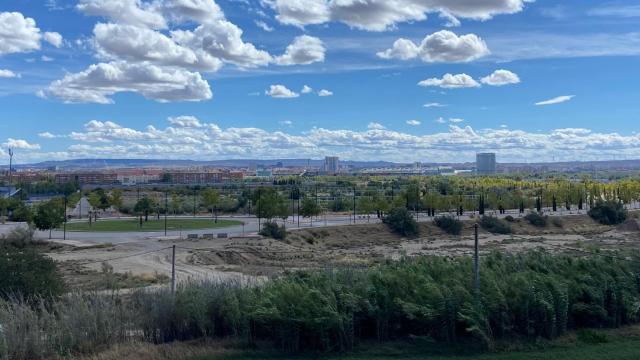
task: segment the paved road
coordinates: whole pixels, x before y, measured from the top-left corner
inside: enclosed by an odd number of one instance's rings
[[[157,231],[153,232],[66,232],[66,239],[98,244],[103,243],[122,244],[142,241],[147,239],[163,237],[165,231]],[[255,216],[248,215],[244,216],[219,216],[219,219],[224,219],[241,221],[245,224],[223,228],[194,230],[172,231],[167,232],[167,237],[185,237],[189,234],[214,234],[225,233],[231,236],[240,236],[258,233],[259,227],[259,221]],[[289,230],[294,230],[301,228],[335,226],[350,225],[354,223],[352,215],[338,215],[333,214],[310,219],[291,217],[286,220],[286,225]],[[544,213],[552,216],[563,216],[585,214],[586,210],[559,210],[554,214],[549,207],[544,209]],[[381,221],[373,215],[368,217],[364,215],[357,215],[355,224],[376,223]],[[509,215],[516,217],[522,216],[516,208],[501,215],[493,212],[486,213],[504,218]],[[6,224],[0,226],[0,235],[9,232],[13,228],[25,224]],[[52,238],[57,240],[64,239],[63,231],[52,231]],[[49,231],[37,231],[36,237],[42,239],[49,239]],[[416,218],[421,222],[433,220],[424,213],[419,213]],[[476,215],[470,212],[458,218],[462,220],[467,220]],[[636,203],[628,208],[635,209],[640,208],[640,203]],[[194,218],[190,216],[183,216],[177,218]],[[208,216],[198,216],[198,218],[211,218]],[[108,219],[100,219],[97,221],[111,221]],[[74,220],[71,222],[84,221],[88,220]],[[277,221],[282,224],[282,219]],[[121,219],[127,219],[127,217],[122,217]],[[264,222],[264,218],[260,222]]]

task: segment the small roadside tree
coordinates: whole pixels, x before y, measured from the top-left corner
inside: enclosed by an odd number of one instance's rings
[[[64,206],[64,202],[60,199],[54,199],[38,205],[34,218],[34,225],[40,230],[44,231],[49,230],[49,239],[52,239],[52,230],[60,226],[65,221],[64,214],[65,211]]]
[[[321,213],[321,209],[319,205],[317,204],[313,198],[305,197],[302,201],[302,203],[300,209],[300,215],[302,215],[304,219],[305,218],[311,218],[311,222],[313,222],[313,216],[317,216]]]
[[[141,218],[144,214],[144,221],[147,222],[149,214],[153,208],[153,205],[151,200],[146,195],[138,201],[135,205],[134,208],[134,212],[138,214]]]
[[[216,190],[212,188],[206,188],[202,193],[202,202],[205,207],[211,212],[213,219],[214,215],[215,210],[215,221],[217,224],[217,213],[218,203],[220,199],[220,193]]]

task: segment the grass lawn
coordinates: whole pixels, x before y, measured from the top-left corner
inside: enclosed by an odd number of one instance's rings
[[[640,359],[640,337],[614,339],[607,343],[597,344],[589,344],[578,342],[569,344],[550,346],[546,348],[537,350],[490,353],[468,353],[463,349],[458,350],[429,348],[425,349],[413,348],[409,346],[402,348],[397,347],[373,349],[346,355],[325,356],[319,355],[308,355],[290,356],[271,353],[249,352],[232,355],[198,358],[193,360],[237,360],[260,359],[301,359],[312,358],[328,360],[393,360],[397,359],[410,360],[521,360],[596,360],[608,359],[623,360],[633,360]]]
[[[147,231],[164,231],[164,217],[159,220],[150,217],[148,222],[143,222],[143,226],[139,228],[139,220],[135,219],[112,220],[100,219],[96,222],[92,223],[90,228],[88,221],[82,222],[67,223],[67,231],[78,232],[88,231],[97,232],[124,232]],[[170,231],[185,230],[214,229],[223,228],[232,226],[241,225],[242,221],[219,219],[217,223],[214,223],[213,219],[191,219],[187,218],[173,219],[169,218],[167,221],[167,229]]]

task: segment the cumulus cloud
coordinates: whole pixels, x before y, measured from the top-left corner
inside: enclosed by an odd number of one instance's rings
[[[438,87],[450,89],[469,88],[480,87],[481,85],[475,80],[470,76],[464,73],[455,75],[448,73],[441,78],[431,78],[423,80],[418,83],[419,86],[428,87]]]
[[[379,123],[375,122],[370,122],[367,126],[368,129],[373,130],[381,130],[385,129],[385,126]]]
[[[121,92],[134,92],[158,101],[206,100],[212,97],[211,90],[200,72],[216,72],[225,64],[231,64],[244,69],[266,66],[270,64],[289,65],[304,65],[324,61],[325,45],[317,38],[305,35],[295,38],[282,55],[275,57],[268,52],[243,39],[243,29],[226,19],[224,13],[214,0],[81,0],[75,7],[86,15],[103,17],[107,22],[96,23],[91,43],[100,62],[79,73],[69,74],[37,93],[41,95],[59,98],[66,102],[82,102],[113,103],[112,95]],[[52,35],[46,35],[54,45],[59,41]]]
[[[515,84],[520,83],[520,79],[518,75],[508,70],[500,69],[495,71],[491,74],[485,77],[481,78],[481,82],[488,85],[495,86],[502,86],[510,84]]]
[[[322,89],[318,92],[318,96],[323,97],[333,96],[333,92],[326,89]]]
[[[20,74],[14,73],[13,71],[5,69],[0,69],[0,78],[13,78],[20,77]]]
[[[55,32],[45,32],[43,35],[43,39],[47,42],[54,46],[54,47],[59,48],[62,46],[63,39],[61,35],[59,33]]]
[[[38,133],[38,136],[45,139],[52,139],[58,137],[50,132],[40,132],[42,133]]]
[[[0,56],[5,54],[29,52],[41,49],[41,40],[43,39],[56,47],[60,47],[62,43],[62,36],[55,32],[46,32],[42,34],[36,25],[36,21],[32,18],[24,17],[20,12],[0,12]]]
[[[7,141],[1,145],[5,148],[17,149],[28,150],[36,150],[40,149],[40,145],[38,144],[32,144],[22,139],[18,139],[8,138]]]
[[[325,47],[322,41],[318,38],[306,35],[302,35],[295,38],[293,42],[287,47],[284,54],[276,58],[275,62],[280,65],[305,65],[317,62],[323,62],[325,58]]]
[[[410,120],[406,121],[406,124],[412,126],[417,126],[421,125],[421,122],[417,120]]]
[[[201,49],[194,49],[180,45],[166,35],[153,30],[130,25],[116,24],[105,24],[99,23],[94,28],[94,43],[99,56],[106,60],[124,60],[132,62],[150,61],[157,65],[168,66],[178,66],[194,70],[211,71],[217,71],[222,65],[222,61]]]
[[[448,122],[443,118],[443,117],[439,117],[434,121],[437,123],[444,124]]]
[[[274,98],[294,98],[299,97],[299,94],[289,89],[283,85],[277,84],[275,85],[271,85],[269,89],[265,91],[265,94]]]
[[[392,48],[377,53],[377,56],[384,59],[394,59],[407,60],[419,57],[422,61],[429,63],[444,62],[455,63],[472,61],[490,54],[490,52],[485,42],[481,38],[474,34],[468,34],[459,36],[452,32],[447,30],[442,30],[425,37],[422,42],[418,45],[407,39],[402,38],[395,41]]]
[[[277,13],[276,17],[281,23],[300,26],[336,21],[344,23],[355,28],[371,31],[382,31],[393,29],[397,23],[426,20],[428,13],[438,13],[447,19],[449,25],[455,25],[459,23],[458,18],[482,20],[487,20],[498,14],[512,14],[522,11],[527,0],[454,1],[446,0],[344,0],[337,1],[319,0],[265,0]]]
[[[307,94],[313,92],[313,88],[309,87],[311,86],[305,85],[304,85],[301,91],[302,94]]]
[[[450,117],[449,122],[454,123],[459,123],[464,122],[464,119],[458,118],[451,118]]]
[[[83,13],[87,15],[104,17],[112,21],[125,24],[156,29],[166,28],[167,24],[157,3],[143,2],[140,0],[111,0],[107,1],[101,0],[80,0],[76,8]]]
[[[197,118],[193,116],[180,116],[176,117],[169,117],[168,120],[171,124],[179,127],[188,128],[200,128],[203,126]]]
[[[564,96],[559,96],[548,100],[542,101],[535,103],[536,106],[540,106],[557,104],[569,101],[576,95],[562,95]]]
[[[62,79],[55,81],[44,91],[44,95],[58,98],[70,103],[90,102],[104,104],[114,103],[110,96],[120,92],[131,92],[138,93],[147,98],[162,102],[175,101],[196,101],[209,99],[213,96],[208,83],[199,73],[177,68],[160,67],[147,63],[130,63],[120,61],[93,65],[81,72],[67,75]]]
[[[555,153],[562,153],[568,159],[602,159],[614,155],[640,156],[640,134],[626,135],[596,132],[582,128],[564,128],[541,132],[531,132],[503,128],[493,129],[475,129],[470,126],[449,123],[445,129],[434,133],[417,135],[413,132],[402,132],[374,125],[363,130],[312,128],[299,134],[292,134],[282,131],[269,131],[258,128],[222,128],[216,124],[189,117],[177,117],[164,128],[148,126],[135,129],[120,125],[116,122],[95,120],[87,122],[83,128],[65,135],[70,143],[64,153],[34,153],[33,157],[62,157],[66,158],[117,157],[214,159],[235,158],[313,158],[323,153],[331,153],[346,159],[367,160],[374,158],[405,162],[419,160],[421,154],[427,153],[443,162],[473,159],[475,152],[497,151],[502,159],[517,160],[529,159],[550,160]],[[196,120],[200,126],[183,126],[175,122],[177,118]],[[13,139],[11,145],[27,146]],[[34,150],[38,150],[34,145],[27,143]]]

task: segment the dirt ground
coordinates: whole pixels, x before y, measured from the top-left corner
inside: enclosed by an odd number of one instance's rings
[[[446,233],[429,221],[420,222],[420,237],[404,238],[392,232],[383,224],[364,224],[305,229],[291,229],[285,241],[281,241],[254,236],[224,239],[196,240],[157,237],[128,243],[93,245],[76,241],[59,245],[47,253],[60,263],[66,279],[71,286],[83,288],[116,282],[121,288],[167,283],[171,274],[171,246],[176,245],[176,270],[178,282],[196,278],[253,279],[271,275],[286,270],[340,266],[364,267],[389,259],[419,255],[458,256],[472,254],[474,241],[474,220],[466,220],[461,235],[453,236]],[[571,253],[573,249],[637,249],[640,242],[640,224],[636,221],[638,213],[631,213],[632,220],[617,227],[600,225],[584,214],[549,218],[547,227],[537,228],[520,217],[509,223],[514,234],[504,235],[492,234],[480,229],[479,238],[481,252],[499,251],[511,253],[542,247],[550,251]]]

